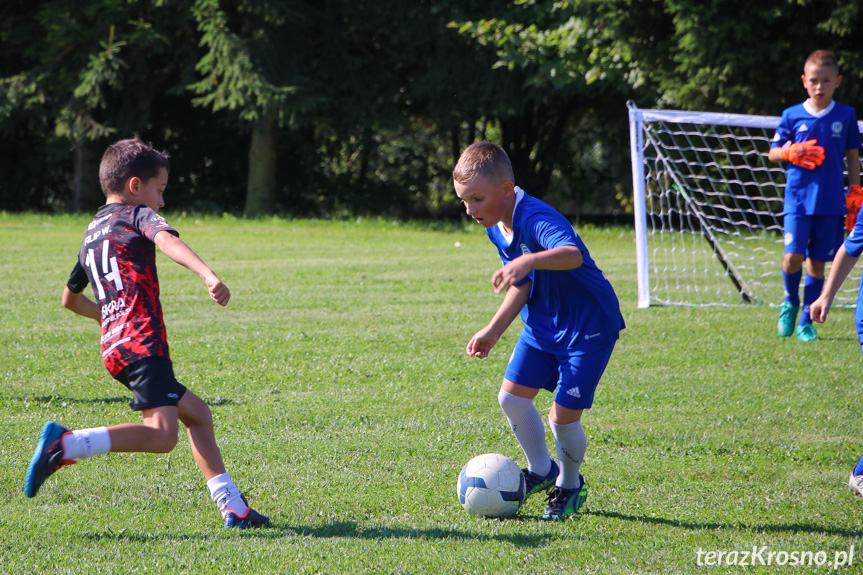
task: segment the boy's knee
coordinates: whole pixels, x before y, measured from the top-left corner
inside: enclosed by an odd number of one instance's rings
[[[212,413],[208,406],[203,401],[198,405],[196,405],[194,409],[184,411],[180,413],[180,419],[184,426],[188,428],[203,426],[212,427],[213,425],[213,420]]]
[[[210,409],[206,402],[188,389],[178,404],[178,418],[188,429],[200,425],[212,425],[212,414]]]
[[[509,410],[517,409],[526,405],[527,404],[532,404],[533,400],[529,398],[519,397],[502,388],[501,388],[498,395],[498,401],[500,406],[505,413]]]
[[[790,266],[797,267],[802,265],[806,257],[802,254],[792,253],[786,253],[784,256],[784,262],[786,266]]]
[[[820,261],[807,260],[808,263],[807,268],[807,274],[817,279],[823,279],[825,275],[826,262]]]
[[[513,395],[501,388],[498,394],[498,402],[501,408],[505,411],[510,397]]]
[[[169,453],[175,448],[178,442],[178,435],[176,429],[172,431],[168,430],[159,430],[154,439],[152,452],[157,453]]]

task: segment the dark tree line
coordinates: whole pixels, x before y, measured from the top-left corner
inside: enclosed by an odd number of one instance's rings
[[[510,152],[519,185],[558,204],[569,214],[618,212],[630,193],[626,100],[632,98],[641,106],[778,115],[783,108],[805,98],[799,79],[806,54],[820,47],[837,51],[845,78],[836,99],[859,108],[863,95],[863,63],[857,41],[863,2],[831,0],[575,0],[512,0],[494,3],[473,0],[65,0],[3,0],[0,13],[0,210],[91,210],[102,202],[96,171],[103,148],[112,141],[136,134],[171,153],[172,169],[167,201],[175,208],[254,215],[271,213],[336,217],[357,214],[381,214],[402,217],[452,217],[460,210],[451,192],[450,171],[461,149],[478,138],[498,141]]]

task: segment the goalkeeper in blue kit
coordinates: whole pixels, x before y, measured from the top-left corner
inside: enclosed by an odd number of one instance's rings
[[[784,110],[767,158],[772,161],[786,162],[787,172],[783,213],[784,219],[784,257],[782,266],[785,300],[780,308],[777,330],[779,336],[786,337],[796,334],[798,339],[805,342],[814,341],[817,337],[810,315],[810,306],[819,296],[823,288],[826,262],[832,260],[843,240],[845,228],[850,229],[856,211],[860,206],[863,193],[860,187],[859,151],[861,140],[854,109],[833,100],[833,93],[842,81],[835,55],[827,51],[815,51],[806,59],[802,81],[809,98],[803,103]],[[804,260],[806,264],[802,311],[798,323],[797,315],[801,307],[799,288],[802,277]],[[847,159],[849,189],[846,194],[843,161]]]
[[[543,520],[560,520],[577,512],[587,497],[586,483],[580,471],[587,440],[580,421],[584,410],[592,407],[595,390],[606,368],[621,330],[625,328],[617,297],[609,281],[594,262],[581,238],[561,213],[515,186],[510,160],[502,148],[489,142],[475,142],[463,152],[453,172],[455,191],[470,216],[483,226],[499,253],[503,266],[491,275],[494,292],[506,295],[490,323],[473,336],[465,348],[469,356],[485,358],[518,314],[525,325],[509,361],[497,399],[529,464],[524,470],[527,496],[550,490]],[[548,418],[555,441],[557,462],[549,456],[543,421],[532,401],[542,388],[555,394]]]

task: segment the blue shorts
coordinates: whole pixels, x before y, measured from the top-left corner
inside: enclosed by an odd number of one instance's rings
[[[785,214],[784,219],[784,253],[802,254],[811,260],[825,262],[832,261],[844,239],[844,216],[810,216],[798,214]]]
[[[525,343],[523,339],[519,338],[509,362],[504,377],[510,381],[534,389],[545,389],[554,393],[554,401],[564,407],[578,410],[591,408],[596,388],[609,362],[614,346],[614,341],[606,347],[590,351],[580,355],[558,355],[542,351]]]
[[[139,411],[167,406],[177,406],[186,391],[185,387],[175,379],[171,360],[165,357],[154,356],[145,358],[125,367],[115,378],[134,393],[134,399],[128,404],[133,411]]]

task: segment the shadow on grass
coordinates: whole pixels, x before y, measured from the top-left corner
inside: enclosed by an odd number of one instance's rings
[[[553,534],[499,534],[477,533],[448,528],[418,529],[383,527],[358,527],[355,521],[344,521],[316,527],[300,526],[276,526],[280,531],[292,533],[299,536],[327,538],[332,537],[353,537],[363,539],[431,539],[490,541],[497,541],[506,542],[519,547],[539,547],[547,540],[553,538]]]
[[[556,534],[498,534],[476,533],[447,528],[419,529],[380,527],[360,527],[355,521],[343,521],[315,527],[272,524],[270,528],[248,529],[241,532],[241,536],[259,539],[277,539],[285,537],[350,538],[375,540],[396,539],[452,540],[489,541],[505,542],[518,547],[539,547],[550,539],[556,538]],[[154,542],[168,540],[209,540],[215,538],[216,530],[211,534],[186,535],[170,533],[154,534],[130,533],[125,529],[116,533],[110,530],[106,532],[85,534],[84,538],[95,541],[106,540],[140,542]],[[226,532],[220,529],[219,533]]]
[[[616,512],[586,510],[582,514],[644,523],[670,526],[694,530],[715,530],[719,529],[745,531],[756,533],[803,533],[826,534],[852,538],[863,538],[863,530],[846,529],[809,524],[798,523],[786,524],[762,524],[697,522],[683,521],[658,517],[635,516]]]
[[[128,404],[132,398],[131,394],[127,397],[86,398],[78,398],[55,395],[48,395],[32,397],[19,397],[14,399],[23,402],[32,402],[48,404],[56,403],[57,404],[104,404],[121,403]],[[238,404],[234,400],[218,397],[214,399],[204,399],[208,406],[215,407]]]
[[[131,398],[118,397],[96,398],[77,398],[54,395],[48,395],[46,396],[39,396],[28,398],[17,398],[21,401],[29,401],[48,404],[56,403],[61,404],[98,404],[121,403],[128,403]]]
[[[817,341],[824,342],[848,342],[852,341],[857,342],[858,338],[855,336],[841,336],[825,337],[818,335]]]

